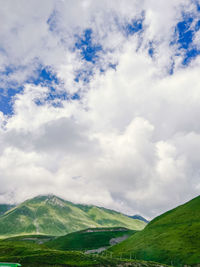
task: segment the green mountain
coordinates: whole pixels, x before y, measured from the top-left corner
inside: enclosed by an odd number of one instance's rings
[[[200,263],[200,196],[199,196],[184,204],[157,217],[148,224],[145,229],[135,234],[126,240],[110,249],[114,254],[116,256],[122,253],[124,257],[129,257],[130,253],[136,259],[150,260],[173,265],[178,266],[185,264],[190,265]]]
[[[58,236],[92,227],[92,228],[99,227],[125,227],[134,230],[140,230],[144,228],[146,224],[142,221],[132,219],[118,212],[111,210],[95,206],[77,205],[52,195],[46,196],[39,196],[24,202],[0,216],[0,236],[10,236],[28,234],[39,234],[54,235]]]
[[[106,248],[118,243],[121,242],[126,239],[131,235],[137,231],[135,231],[120,227],[121,228],[117,227],[113,228],[89,228],[85,230],[80,231],[71,233],[64,236],[58,237],[44,244],[47,246],[53,249],[62,250],[67,250],[88,251],[88,253],[92,253],[104,251]]]
[[[15,207],[14,205],[4,204],[0,204],[0,215],[4,214],[6,212],[11,209]]]

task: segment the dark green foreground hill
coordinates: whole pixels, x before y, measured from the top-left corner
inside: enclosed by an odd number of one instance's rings
[[[145,229],[135,234],[126,240],[110,249],[114,254],[116,256],[123,253],[123,257],[127,257],[131,256],[137,259],[149,260],[177,266],[185,264],[190,265],[200,263],[200,196],[199,196],[184,204],[157,217],[148,224]]]
[[[140,230],[144,228],[146,224],[142,221],[132,219],[121,213],[111,210],[95,206],[90,206],[71,203],[53,195],[49,195],[45,196],[39,196],[26,201],[10,210],[0,216],[0,236],[3,237],[28,234],[41,234],[58,236],[92,227],[124,227],[135,230]]]
[[[115,259],[108,257],[95,256],[91,255],[86,255],[82,252],[68,251],[64,251],[52,250],[47,248],[43,245],[39,245],[31,242],[5,241],[0,241],[0,262],[16,262],[20,263],[24,267],[94,267],[131,267],[164,267],[156,263],[140,261],[134,261]]]
[[[91,228],[84,230],[68,234],[64,236],[58,237],[45,243],[45,246],[47,246],[50,248],[60,250],[70,250],[94,252],[102,251],[106,248],[123,241],[136,232],[137,231],[127,229],[125,228],[119,228],[115,227],[117,228]]]

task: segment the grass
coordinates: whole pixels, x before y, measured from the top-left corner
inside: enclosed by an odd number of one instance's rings
[[[124,257],[129,257],[130,253],[137,259],[150,260],[168,264],[172,264],[176,266],[180,266],[187,263],[188,265],[200,263],[200,196],[187,203],[167,212],[151,221],[142,231],[138,232],[126,240],[110,249],[116,257],[123,253]]]
[[[99,248],[111,246],[110,241],[111,239],[116,238],[122,237],[127,238],[131,235],[137,231],[127,229],[125,228],[96,228],[94,229],[88,229],[86,230],[73,233],[54,239],[52,241],[45,243],[45,245],[51,248],[62,250],[77,250],[81,251],[97,249]]]
[[[13,208],[14,208],[14,205],[4,204],[0,204],[0,215],[4,214],[4,213]]]
[[[58,267],[71,266],[75,267],[82,266],[99,266],[112,267],[116,266],[123,267],[121,266],[154,267],[160,266],[157,263],[140,261],[135,261],[115,259],[108,258],[100,256],[85,255],[84,253],[75,251],[61,251],[49,249],[44,246],[29,242],[15,241],[0,241],[0,262],[16,262],[20,263],[24,267],[44,267],[51,266]]]
[[[42,244],[46,242],[50,241],[56,238],[55,236],[41,235],[19,235],[21,236],[16,236],[8,238],[5,238],[2,240],[7,241],[13,241],[11,242],[18,241],[29,242],[38,244]]]

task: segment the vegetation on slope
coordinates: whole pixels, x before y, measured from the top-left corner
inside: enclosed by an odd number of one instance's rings
[[[107,258],[98,256],[96,257],[79,252],[71,251],[63,251],[51,250],[46,248],[42,245],[32,243],[22,242],[18,242],[0,241],[0,262],[16,262],[21,263],[23,267],[58,267],[65,267],[70,266],[76,267],[83,266],[87,267],[92,266],[107,267],[111,266],[116,267],[130,266],[141,267],[159,267],[159,264],[153,263],[154,262],[148,263],[141,261],[134,261],[115,259]]]
[[[21,236],[16,236],[3,239],[3,241],[7,241],[16,242],[14,241],[25,242],[31,243],[42,244],[48,242],[56,238],[55,236],[41,235],[19,235]]]
[[[111,246],[112,244],[116,242],[116,243],[126,239],[131,235],[137,231],[127,229],[125,228],[95,228],[91,229],[92,228],[85,230],[77,232],[71,233],[67,235],[53,239],[52,241],[45,243],[45,245],[51,248],[57,249],[60,250],[79,250],[77,251],[93,250],[97,249]]]
[[[173,265],[192,264],[200,263],[200,196],[184,204],[157,217],[148,224],[145,229],[135,234],[123,242],[109,249],[116,255],[123,253],[123,256],[129,257],[130,253],[137,259],[150,260]]]
[[[132,216],[128,216],[133,219],[137,219],[143,221],[147,223],[149,223],[149,221],[140,215],[136,215],[138,214]]]
[[[130,229],[137,230],[143,229],[146,224],[139,220],[134,220],[118,212],[94,206],[77,205],[52,195],[47,196],[41,196],[28,200],[11,210],[0,216],[0,236],[10,236],[28,234],[36,234],[57,235],[57,236],[85,229],[89,227],[126,227]]]
[[[0,204],[0,215],[4,214],[6,212],[11,209],[15,207],[14,205],[4,204]]]

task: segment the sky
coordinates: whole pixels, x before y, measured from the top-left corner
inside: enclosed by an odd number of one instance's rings
[[[200,0],[100,0],[28,0],[0,0],[0,203],[17,203],[41,194],[54,194],[76,203],[92,204],[116,210],[130,215],[140,214],[150,219],[200,194],[200,122]]]

